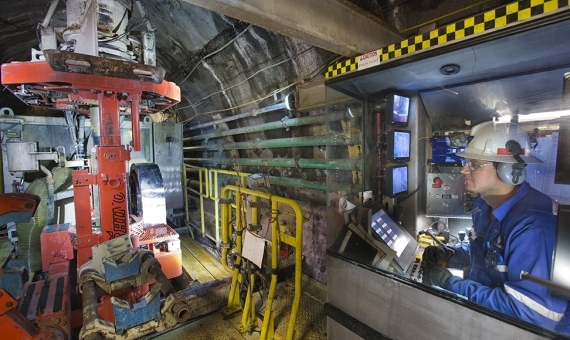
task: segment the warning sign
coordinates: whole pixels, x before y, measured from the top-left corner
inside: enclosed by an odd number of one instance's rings
[[[360,56],[359,55],[358,64],[358,69],[360,70],[379,65],[380,63],[380,55],[377,51],[373,51]]]

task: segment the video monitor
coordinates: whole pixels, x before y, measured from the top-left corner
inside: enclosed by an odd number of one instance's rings
[[[411,131],[401,130],[395,129],[388,132],[387,139],[387,155],[388,161],[397,162],[402,162],[409,161],[410,159],[411,135]]]
[[[409,193],[408,192],[408,165],[401,165],[397,166],[390,166],[386,169],[385,176],[385,195],[389,197],[395,197]]]
[[[445,136],[436,136],[432,138],[432,154],[431,163],[438,165],[461,166],[462,157],[457,156],[457,153],[465,151],[465,147],[456,147],[452,146],[450,142],[449,137]]]
[[[410,103],[410,97],[405,96],[401,94],[392,93],[387,96],[386,107],[387,118],[392,126],[397,126],[404,127],[408,126]]]

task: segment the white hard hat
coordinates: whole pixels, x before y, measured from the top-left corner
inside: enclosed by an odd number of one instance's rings
[[[457,153],[457,155],[464,158],[481,160],[504,163],[517,163],[517,161],[513,156],[512,145],[520,144],[520,156],[526,164],[539,163],[544,163],[540,159],[530,154],[531,150],[528,136],[524,130],[518,125],[513,123],[497,123],[490,121],[474,126],[471,131],[472,140],[468,145],[464,152]]]

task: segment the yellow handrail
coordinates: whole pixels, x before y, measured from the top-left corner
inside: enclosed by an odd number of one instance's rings
[[[294,335],[294,329],[300,303],[302,274],[302,249],[303,217],[301,208],[296,201],[286,198],[235,186],[229,185],[222,188],[220,203],[222,207],[222,221],[221,225],[222,235],[222,264],[228,269],[227,257],[230,247],[230,238],[232,234],[231,213],[231,205],[232,192],[234,193],[236,210],[241,208],[241,195],[244,194],[270,201],[272,209],[271,225],[272,231],[272,241],[271,280],[266,309],[264,315],[260,339],[265,340],[273,331],[270,326],[274,317],[272,310],[273,300],[277,283],[279,242],[285,243],[295,248],[295,290],[292,309],[290,316],[287,334],[287,339],[292,340]],[[295,211],[295,227],[293,236],[279,230],[278,216],[280,215],[279,204],[289,205]],[[238,258],[233,269],[233,275],[228,302],[228,309],[235,308],[237,283],[239,279],[239,266],[242,261]],[[241,219],[241,215],[238,210],[235,215],[236,242],[235,246],[236,252],[241,253],[243,245],[242,241],[243,233]],[[245,307],[249,309],[252,304],[251,299]],[[247,317],[243,317],[241,321],[246,323]],[[249,313],[249,310],[244,310],[244,313]]]
[[[209,188],[208,173],[208,168],[199,167],[183,163],[182,165],[183,185],[186,191],[184,195],[185,209],[185,215],[186,223],[188,223],[189,219],[188,202],[187,191],[193,192],[199,195],[200,199],[200,205],[201,227],[202,233],[205,233],[204,208],[204,198],[209,198],[210,194]],[[199,174],[199,189],[198,191],[190,187],[187,183],[187,171],[190,169],[194,169],[198,170]],[[203,184],[204,179],[205,181],[205,186]],[[205,188],[205,192],[203,192]]]
[[[215,236],[216,242],[220,242],[220,237],[219,233],[220,229],[220,225],[219,200],[218,192],[217,188],[219,188],[218,177],[219,174],[223,174],[235,176],[239,176],[240,178],[241,187],[245,187],[245,178],[252,174],[242,172],[225,170],[219,169],[208,169],[208,179],[209,183],[208,185],[210,197],[214,202],[215,224],[215,230],[216,234]]]

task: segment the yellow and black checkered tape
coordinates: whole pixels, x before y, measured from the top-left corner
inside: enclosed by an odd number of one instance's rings
[[[347,72],[356,70],[357,68],[358,61],[358,57],[352,57],[354,58],[347,59],[341,62],[331,65],[329,65],[326,74],[326,78],[333,77]]]
[[[569,0],[522,0],[507,5],[428,32],[385,47],[378,50],[380,57],[380,62],[403,56],[458,40],[521,21],[546,13],[552,12],[558,9],[569,6]],[[351,71],[358,70],[358,56],[333,65],[329,66],[325,74],[325,78],[330,78]]]

